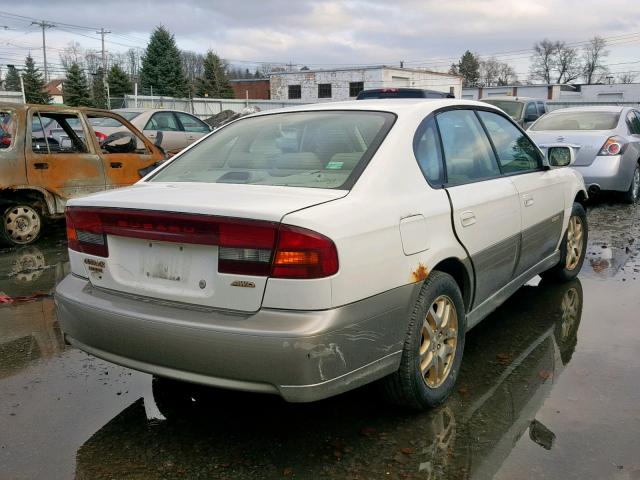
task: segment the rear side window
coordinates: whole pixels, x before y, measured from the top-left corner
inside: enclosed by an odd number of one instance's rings
[[[534,131],[548,131],[558,130],[569,131],[592,130],[611,130],[616,128],[620,117],[620,113],[612,112],[586,111],[571,111],[567,112],[555,111],[546,115],[536,122],[530,129]]]
[[[7,149],[12,146],[15,133],[15,125],[14,116],[12,112],[8,111],[0,111],[0,150]]]
[[[315,111],[264,115],[242,119],[222,128],[177,158],[153,177],[152,181],[248,184],[324,188],[349,188],[368,160],[375,152],[393,123],[395,116],[391,113],[367,111]]]
[[[627,123],[629,130],[631,134],[640,134],[640,117],[639,117],[637,112],[632,111],[631,110],[627,116]]]
[[[525,117],[529,117],[530,116],[538,118],[538,113],[536,109],[536,104],[532,102],[527,104],[525,112]]]
[[[419,128],[414,139],[414,152],[420,168],[427,179],[433,185],[441,185],[445,182],[439,137],[435,121],[432,116],[424,122]]]
[[[503,117],[494,113],[483,111],[479,111],[478,113],[493,143],[503,173],[513,173],[534,170],[539,167],[540,156],[537,149],[529,139],[517,128],[509,121]]]
[[[200,120],[190,115],[183,113],[176,113],[177,116],[185,131],[189,132],[200,133],[208,133],[210,130],[206,124]]]
[[[32,152],[40,154],[52,154],[63,153],[67,154],[80,153],[87,153],[88,151],[83,126],[77,114],[42,112],[34,112],[32,119]]]
[[[441,136],[447,174],[447,183],[451,185],[462,184],[499,176],[500,172],[497,162],[490,144],[474,112],[469,110],[453,110],[438,114],[436,118]]]
[[[172,112],[158,112],[153,115],[144,128],[144,130],[169,131],[180,131],[180,128]]]
[[[544,103],[545,102],[537,102],[538,110],[540,115],[542,115],[546,113],[546,107]]]

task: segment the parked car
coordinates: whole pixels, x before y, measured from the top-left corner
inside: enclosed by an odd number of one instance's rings
[[[395,87],[392,88],[369,89],[360,91],[355,100],[381,99],[402,98],[456,98],[452,93],[426,89]]]
[[[127,121],[116,114],[103,110],[74,108],[46,105],[21,105],[10,103],[0,103],[0,211],[3,220],[0,229],[0,244],[25,245],[35,242],[42,231],[43,220],[63,215],[66,201],[71,198],[109,189],[130,185],[164,159],[164,154]],[[112,135],[103,134],[92,123],[106,120],[119,125],[120,132]]]
[[[398,403],[422,409],[442,402],[454,387],[462,358],[466,333],[535,274],[567,281],[577,275],[584,260],[588,231],[583,202],[587,196],[581,176],[571,169],[572,148],[549,145],[546,156],[501,110],[478,102],[443,99],[427,102],[389,100],[308,105],[244,117],[224,126],[198,144],[181,153],[131,188],[71,201],[66,210],[72,273],[57,286],[58,318],[69,342],[96,356],[159,376],[219,387],[278,394],[290,401],[303,402],[328,397],[384,377],[391,397]]]
[[[210,132],[211,128],[206,123],[195,116],[182,111],[160,109],[129,108],[125,109],[118,109],[112,110],[127,119],[148,138],[163,149],[171,156],[177,153]],[[109,134],[117,131],[119,127],[106,119],[94,126]]]
[[[590,106],[561,109],[550,113],[531,126],[529,133],[536,143],[542,147],[546,144],[559,142],[576,146],[578,150],[576,162],[573,166],[583,176],[590,193],[596,193],[601,190],[618,192],[625,203],[636,203],[640,195],[640,111],[631,107],[610,106],[596,107]]]
[[[547,112],[546,101],[542,99],[538,99],[522,97],[513,97],[505,96],[503,97],[493,97],[482,99],[481,101],[495,106],[501,109],[505,112],[519,125],[523,128],[526,129],[535,121]]]

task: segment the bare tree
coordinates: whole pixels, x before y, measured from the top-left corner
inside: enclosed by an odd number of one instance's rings
[[[73,41],[68,43],[66,47],[59,53],[59,56],[61,64],[65,70],[68,70],[74,63],[78,65],[82,68],[84,67],[84,50],[80,43]]]
[[[497,84],[501,86],[513,84],[517,82],[517,76],[515,71],[512,66],[507,63],[502,62],[499,68],[497,80]]]
[[[629,72],[621,74],[618,77],[618,83],[625,84],[629,84],[634,83],[637,77],[637,74]]]
[[[594,36],[583,49],[583,60],[584,64],[583,71],[583,75],[584,79],[587,84],[599,83],[607,73],[607,69],[603,62],[610,52],[604,48],[606,48],[606,40],[598,36]]]
[[[492,86],[496,84],[500,69],[500,62],[495,59],[495,58],[491,57],[487,59],[481,59],[479,62],[479,82],[485,86]]]
[[[532,63],[530,67],[530,75],[532,79],[542,80],[543,82],[548,84],[551,83],[551,79],[552,73],[555,67],[555,58],[557,42],[553,42],[547,39],[544,39],[534,45],[533,50]]]
[[[580,76],[583,70],[580,60],[578,52],[575,48],[567,46],[565,42],[556,42],[555,51],[555,59],[556,83],[567,83],[576,79]]]

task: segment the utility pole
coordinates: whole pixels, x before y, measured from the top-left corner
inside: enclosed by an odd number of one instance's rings
[[[111,109],[111,106],[109,94],[109,88],[107,82],[107,66],[105,46],[105,35],[111,33],[111,31],[107,31],[101,26],[101,30],[95,33],[101,34],[101,48],[102,70],[102,76],[103,86],[107,93],[108,104],[107,109]]]
[[[95,33],[97,33],[101,35],[101,54],[103,71],[106,75],[107,65],[106,59],[105,40],[105,35],[111,33],[111,31],[106,31],[103,26],[100,31]]]
[[[50,28],[57,26],[44,20],[43,20],[39,22],[35,21],[30,24],[33,25],[39,25],[42,29],[43,56],[44,62],[44,74],[45,82],[48,82],[49,79],[48,74],[47,59],[46,54],[46,50],[45,29]]]

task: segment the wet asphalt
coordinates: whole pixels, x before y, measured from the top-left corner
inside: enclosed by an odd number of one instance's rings
[[[469,333],[462,369],[455,392],[443,406],[421,414],[387,405],[374,385],[314,404],[288,404],[275,397],[243,393],[203,394],[187,408],[172,408],[154,403],[151,376],[109,364],[63,344],[50,293],[69,270],[63,226],[56,224],[36,246],[0,251],[0,318],[0,479],[234,479],[238,478],[451,479],[640,479],[640,208],[599,201],[589,207],[590,238],[587,259],[578,280],[563,285],[543,284],[537,278],[520,289],[509,301]]]

